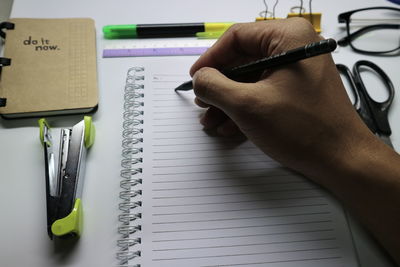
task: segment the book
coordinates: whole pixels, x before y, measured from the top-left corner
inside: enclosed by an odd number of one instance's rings
[[[127,74],[124,99],[121,183],[119,210],[118,245],[116,256],[120,266],[276,266],[282,267],[305,266],[358,266],[357,255],[343,209],[324,189],[298,174],[282,166],[267,156],[248,140],[219,137],[203,130],[198,120],[203,110],[195,105],[193,92],[175,92],[174,88],[191,78],[186,74],[190,66],[187,61],[179,60],[170,67],[171,63],[160,60],[156,63],[130,68]]]
[[[96,55],[96,41],[94,20],[87,18],[47,19],[15,18],[1,24],[1,34],[4,39],[4,50],[1,67],[0,86],[0,114],[5,118],[31,117],[91,112],[97,108],[98,102],[97,68]]]

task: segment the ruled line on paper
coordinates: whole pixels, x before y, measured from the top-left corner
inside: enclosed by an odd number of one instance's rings
[[[172,146],[179,146],[184,145],[182,146],[190,145],[194,146],[195,145],[217,145],[219,146],[229,144],[233,144],[233,145],[238,143],[238,141],[234,140],[225,140],[223,141],[217,143],[219,144],[213,144],[209,142],[189,142],[177,143],[159,144],[152,144],[153,147]]]
[[[168,233],[185,232],[189,232],[210,231],[220,230],[233,229],[254,228],[274,227],[275,226],[289,226],[298,225],[311,224],[330,223],[333,221],[331,220],[315,220],[313,221],[301,222],[275,223],[259,225],[248,225],[229,227],[224,227],[206,228],[186,229],[168,230],[154,231],[151,233]]]
[[[270,169],[274,169],[273,167],[269,168],[265,167],[261,167],[257,168],[241,169],[223,170],[207,170],[201,171],[183,172],[174,172],[166,173],[168,172],[157,173],[153,173],[154,176],[162,175],[163,176],[171,175],[184,174],[204,173],[228,173],[238,171],[244,171],[242,170],[251,171],[266,171]]]
[[[293,175],[276,173],[271,173],[267,175],[264,174],[262,175],[243,176],[231,176],[227,177],[225,176],[221,177],[203,178],[199,178],[191,177],[183,179],[173,178],[172,179],[154,180],[150,183],[156,184],[175,183],[182,183],[199,182],[222,181],[240,181],[244,179],[253,180],[275,180],[279,179],[279,181],[277,182],[271,182],[271,184],[277,184],[289,182],[305,182],[305,180],[299,179],[293,179]],[[287,178],[291,178],[292,179],[284,180]]]
[[[173,99],[153,99],[153,102],[172,102],[176,100]],[[163,95],[164,96],[171,96],[168,94],[164,94],[166,95]],[[159,96],[161,96],[163,96],[162,95],[158,95]]]
[[[337,240],[333,237],[329,237],[331,238],[326,238],[308,239],[300,240],[280,241],[269,242],[255,243],[248,243],[236,245],[228,245],[200,247],[191,247],[177,248],[157,249],[153,249],[153,251],[169,251],[176,250],[174,251],[181,250],[193,250],[197,249],[220,248],[239,247],[244,246],[258,246],[262,245],[283,244],[287,244],[303,242],[309,242],[324,241],[328,241]]]
[[[180,110],[177,110],[173,111],[152,111],[152,114],[156,115],[163,114],[167,114],[176,113],[180,114],[183,112]],[[199,112],[198,110],[191,110],[189,111],[188,111],[184,114],[197,114],[198,116]]]
[[[184,104],[180,104],[181,109],[182,113],[184,111],[187,111],[183,109],[186,108],[188,109],[186,110],[192,110],[193,106],[193,103],[182,103]],[[178,106],[176,105],[173,104],[169,105],[153,105],[153,107],[158,109],[167,108],[175,108]]]
[[[160,158],[154,158],[153,161],[169,161],[187,159],[185,160],[198,159],[205,159],[203,158],[212,159],[223,159],[236,158],[239,156],[230,154],[228,155],[210,156],[205,156],[187,157],[178,157]],[[263,155],[258,152],[256,153],[247,153],[247,156],[265,156]],[[272,162],[272,160],[270,159],[264,159],[265,162]],[[293,174],[289,175],[292,176],[293,176]]]
[[[307,184],[307,182],[298,180],[293,180],[283,181],[279,181],[260,183],[236,184],[232,185],[216,186],[212,186],[211,188],[218,188],[218,187],[222,188],[236,186],[244,186],[265,185],[279,185],[296,184],[300,183],[303,184]],[[237,178],[231,178],[226,177],[222,178],[202,179],[180,180],[168,180],[156,181],[152,181],[153,184],[162,184],[169,183],[167,184],[176,183],[189,183],[201,181],[201,182],[208,181],[228,180],[228,179],[232,181],[237,180],[241,181],[239,180],[243,179],[239,177]],[[269,179],[279,177],[286,177],[283,175],[279,176],[277,176],[271,177],[272,176],[265,177],[265,179]],[[209,188],[211,187],[202,187],[203,188]],[[196,188],[200,188],[200,187],[196,187]]]
[[[155,95],[158,96],[171,96],[171,94],[169,93],[161,93],[159,92]],[[157,88],[154,88],[154,90],[157,90]]]
[[[303,249],[286,250],[278,251],[272,251],[270,252],[266,251],[255,253],[242,253],[234,254],[218,255],[214,255],[186,257],[165,258],[158,258],[152,260],[154,261],[159,261],[174,260],[195,259],[205,258],[222,257],[234,257],[243,256],[258,255],[263,254],[261,255],[270,254],[279,254],[295,252],[299,252],[325,250],[335,250],[340,248],[336,246],[332,246],[334,247],[323,247],[319,248]],[[285,260],[281,261],[278,262],[285,262]],[[300,259],[296,261],[303,261]]]
[[[186,74],[178,74],[180,73],[174,74],[159,73],[155,73],[154,72],[153,77],[182,77],[186,78],[189,76]]]
[[[173,89],[180,84],[181,84],[186,81],[180,80],[176,80],[174,81],[168,81],[177,85],[175,87],[172,85],[169,87],[159,87],[161,82],[163,81],[158,81],[158,82],[154,84],[152,90],[154,95],[157,95],[157,91],[166,91],[172,93],[176,94],[175,93],[173,90]],[[178,93],[179,95],[179,92]]]
[[[172,101],[168,101],[168,103],[154,103],[153,106],[158,109],[159,113],[161,111],[174,111],[179,107],[180,112],[181,110],[181,116],[182,114],[189,115],[191,110],[192,111],[193,111],[193,107],[195,104],[191,102],[183,102],[178,105],[175,103],[170,102]],[[167,113],[162,113],[154,114],[154,113],[152,114],[159,116],[164,115]],[[201,114],[199,109],[199,111],[197,111],[198,116],[199,115]],[[193,119],[194,119],[198,117],[193,117]],[[158,101],[153,101],[156,102]]]
[[[154,216],[158,216],[181,215],[204,214],[209,213],[232,213],[240,211],[253,211],[280,210],[296,208],[303,207],[301,208],[314,207],[319,207],[326,206],[326,203],[316,203],[314,204],[289,205],[268,207],[246,208],[227,209],[200,211],[177,212],[159,213],[153,213]],[[253,216],[253,218],[266,218],[270,217],[289,216],[293,216],[293,212],[289,214],[271,215],[272,214],[266,215]],[[318,214],[329,214],[329,211],[319,211],[313,213],[313,215]],[[309,212],[304,213],[296,213],[299,215],[308,215],[312,213]],[[204,220],[203,218],[198,220],[199,222]],[[233,219],[228,217],[225,219]],[[247,216],[242,218],[248,218]]]
[[[197,135],[184,136],[168,137],[162,137],[164,136],[159,137],[155,137],[152,139],[158,141],[163,140],[173,140],[190,139],[204,139],[205,135],[203,132],[201,132]],[[223,142],[225,138],[217,137],[218,138],[214,138],[214,140]],[[232,141],[235,141],[239,143],[245,141],[241,139],[232,139]],[[198,132],[198,131],[199,130],[195,131]],[[262,153],[257,153],[260,154]]]
[[[155,121],[159,121],[174,120],[183,120],[181,119],[193,120],[199,118],[196,116],[197,117],[189,116],[184,116],[180,117],[170,117],[156,118],[152,119]]]
[[[154,80],[151,82],[156,83],[178,83],[181,81],[170,80],[172,81],[166,80]],[[164,88],[167,89],[171,89],[169,88]]]
[[[237,164],[246,162],[250,162],[255,163],[255,162],[262,163],[266,163],[265,161],[261,160],[257,161],[233,161],[218,163],[208,163],[190,164],[183,164],[169,165],[157,166],[153,166],[154,169],[165,168],[171,168],[184,167],[188,167],[205,166],[219,166],[229,164]]]
[[[236,263],[231,264],[205,265],[201,265],[201,267],[220,267],[239,266],[240,266],[261,265],[279,263],[283,263],[302,262],[318,261],[325,260],[335,260],[343,258],[340,256],[333,256],[331,257],[321,257],[307,258],[288,260],[290,259],[282,260],[268,261],[256,262]]]
[[[252,175],[245,176],[241,175],[235,176],[237,175],[232,175],[228,177],[226,176],[221,177],[205,178],[197,179],[199,178],[189,179],[183,179],[185,180],[174,178],[176,180],[165,180],[167,179],[159,180],[153,180],[152,183],[165,183],[184,182],[188,182],[209,181],[230,180],[256,179],[265,180],[275,179],[278,178],[283,179],[283,177],[288,177],[293,178],[293,174],[281,173],[278,172],[274,173],[269,173],[268,175],[264,174]],[[290,180],[291,181],[304,181],[305,177],[304,179],[300,179]]]
[[[199,220],[173,221],[169,221],[154,223],[152,224],[159,224],[157,225],[168,224],[188,223],[209,222],[223,221],[242,220],[256,219],[275,218],[289,217],[298,216],[321,215],[326,215],[331,213],[328,212],[314,212],[310,213],[296,213],[292,214],[274,215],[255,216],[249,217],[231,218],[213,219]],[[274,208],[258,208],[256,209],[240,209],[236,210],[218,211],[197,212],[187,213],[179,213],[157,214],[152,214],[155,216],[162,216],[181,215],[205,213],[225,213],[241,211],[245,210],[250,211],[271,210]],[[314,205],[309,207],[323,206],[327,206],[326,205]],[[305,206],[296,206],[299,207],[307,207]],[[282,207],[278,209],[283,209]],[[292,208],[294,207],[289,207]]]
[[[315,196],[296,197],[274,198],[258,199],[254,200],[250,200],[232,201],[211,202],[198,203],[182,204],[173,204],[155,205],[151,206],[154,207],[159,208],[168,207],[177,207],[194,206],[207,205],[228,204],[238,204],[264,202],[272,201],[293,200],[302,200],[319,198],[320,199],[324,197],[321,195],[317,195]]]
[[[260,153],[260,150],[250,143],[245,140],[235,140],[227,139],[219,141],[219,138],[210,138],[207,143],[203,140],[201,140],[205,138],[200,136],[195,136],[191,138],[182,139],[181,142],[174,141],[174,139],[154,140],[154,143],[150,146],[154,147],[175,146],[178,148],[184,148],[191,144],[191,149],[202,149],[206,150],[211,147],[220,148],[226,148],[230,150],[228,154],[231,155],[235,155],[240,156],[244,159],[245,159],[250,155],[246,155],[246,157],[241,156],[237,152],[247,149],[254,149],[253,153],[258,151],[258,155],[262,155],[265,160],[269,162],[273,160],[265,157],[265,155]],[[170,151],[170,149],[153,149],[156,151]],[[210,156],[218,156],[216,155],[210,154]]]
[[[292,182],[283,182],[273,183],[269,182],[261,183],[256,183],[240,184],[228,185],[214,186],[216,185],[210,186],[199,186],[189,187],[169,188],[161,188],[153,189],[153,191],[165,191],[186,190],[197,190],[202,189],[223,188],[238,188],[259,186],[272,185],[285,185],[294,184],[307,185],[309,184],[303,181],[294,181]],[[316,187],[312,187],[310,188],[314,188]]]
[[[332,234],[333,234],[334,229],[332,228],[329,228],[325,229],[314,230],[294,231],[288,231],[272,233],[259,233],[251,235],[239,235],[221,236],[201,237],[191,238],[187,238],[165,239],[154,240],[153,243],[171,242],[192,241],[206,240],[225,239],[242,238],[255,237],[266,236],[279,235],[277,236],[288,235],[300,234],[311,233],[315,233],[328,232]]]
[[[199,132],[199,129],[180,129],[178,130],[153,130],[153,133],[163,134],[170,133],[186,133],[195,132]]]
[[[175,106],[177,105],[169,107],[167,108],[169,109],[155,109],[151,111],[149,111],[151,115],[152,114],[157,116],[161,116],[167,114],[182,114],[182,107],[181,105]],[[196,106],[194,110],[194,105],[196,105],[192,102],[188,102],[183,108],[184,108],[184,113],[187,115],[191,114],[194,115],[200,115],[205,112],[205,109],[203,108],[197,107]]]
[[[225,193],[217,194],[210,194],[194,195],[174,196],[168,196],[160,197],[162,196],[156,197],[152,197],[152,199],[171,199],[176,198],[174,199],[181,198],[179,199],[186,198],[197,198],[204,197],[223,196],[230,196],[249,195],[260,194],[269,193],[280,192],[278,193],[285,192],[293,192],[306,191],[310,191],[317,190],[314,188],[306,188],[304,189],[295,189],[275,190],[271,190],[267,192],[266,191],[248,192]]]
[[[218,245],[202,246],[194,247],[196,246],[188,247],[181,247],[178,245],[184,241],[199,241],[192,239],[172,240],[162,241],[163,242],[174,242],[175,248],[164,248],[154,249],[151,251],[160,251],[158,252],[167,251],[173,251],[196,250],[212,249],[229,248],[236,248],[252,246],[259,246],[278,245],[282,245],[286,244],[291,245],[298,245],[294,243],[302,243],[309,242],[308,245],[316,245],[312,243],[322,242],[326,243],[330,241],[337,241],[337,237],[336,239],[332,230],[329,235],[325,237],[315,238],[304,238],[304,234],[308,232],[301,232],[298,234],[303,234],[303,236],[294,234],[293,232],[289,233],[293,238],[288,240],[282,241],[259,242],[247,243],[244,242],[237,244],[228,243],[227,245]],[[227,238],[231,239],[233,238],[237,238],[238,236],[234,237],[219,237],[214,239]],[[239,236],[248,240],[250,236]],[[205,240],[211,240],[209,239],[202,239]],[[258,234],[257,237],[261,237]],[[160,241],[158,244],[162,244]],[[320,233],[323,231],[319,231]]]
[[[166,124],[153,124],[154,127],[163,127],[178,126],[190,126],[194,125],[196,126],[200,126],[198,122],[194,122],[196,123],[182,123]]]
[[[155,151],[152,153],[157,154],[173,153],[177,154],[175,153],[193,152],[197,152],[201,151],[205,152],[220,151],[230,151],[233,149],[226,147],[216,147],[218,148],[208,149],[197,149],[183,150],[165,151]],[[244,152],[246,150],[259,150],[255,147],[249,147],[247,148],[240,148],[240,150]]]

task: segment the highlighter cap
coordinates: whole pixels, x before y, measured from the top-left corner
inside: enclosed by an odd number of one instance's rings
[[[132,24],[128,25],[112,25],[104,26],[103,29],[103,33],[105,38],[108,39],[114,39],[133,38],[137,38],[137,25],[135,24]]]

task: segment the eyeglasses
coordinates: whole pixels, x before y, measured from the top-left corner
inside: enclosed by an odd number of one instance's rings
[[[350,45],[352,49],[359,53],[374,54],[395,53],[400,52],[400,9],[391,7],[371,7],[367,8],[359,9],[339,14],[338,19],[339,23],[346,23],[347,32],[347,36],[338,41],[338,45],[343,46]]]

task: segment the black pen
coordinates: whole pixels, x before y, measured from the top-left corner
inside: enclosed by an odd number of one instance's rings
[[[334,39],[328,39],[308,44],[304,46],[274,55],[246,64],[239,66],[221,72],[229,78],[234,79],[247,74],[252,73],[274,67],[276,67],[291,63],[297,62],[297,61],[316,56],[334,51],[338,45]],[[193,89],[193,81],[188,81],[177,87],[174,91],[187,91]]]

